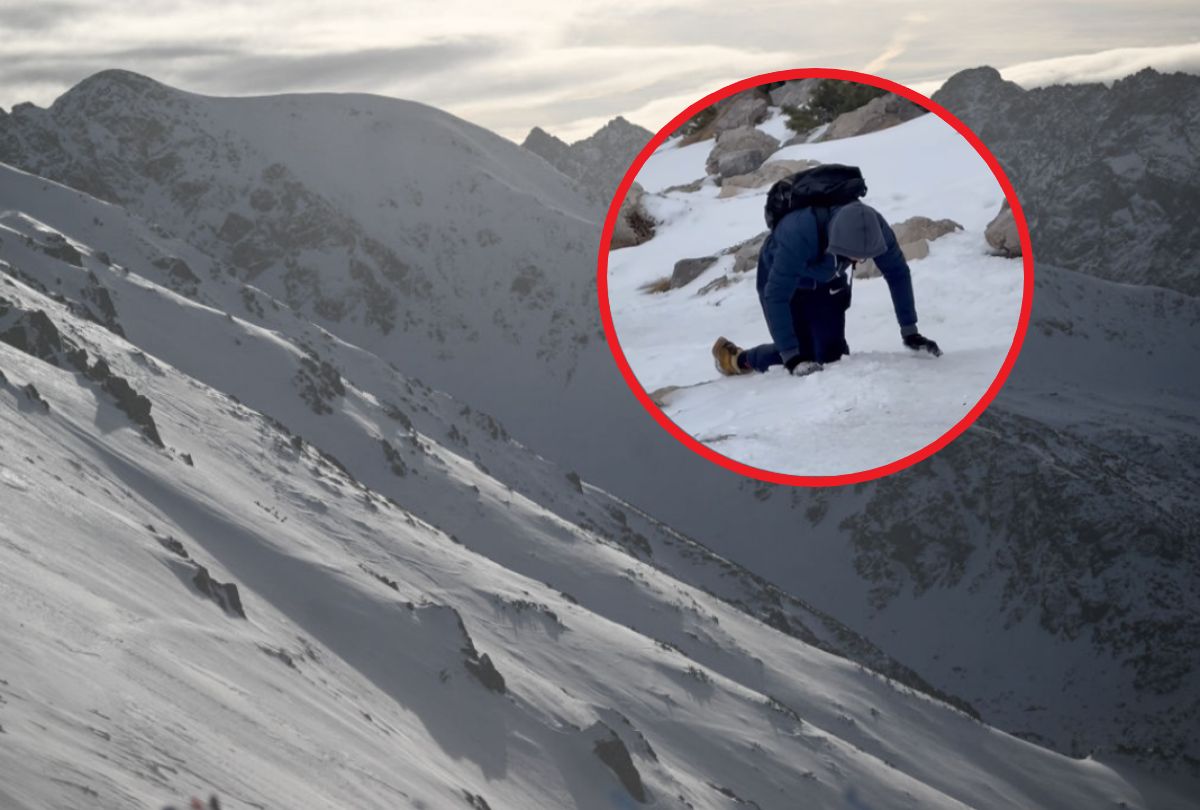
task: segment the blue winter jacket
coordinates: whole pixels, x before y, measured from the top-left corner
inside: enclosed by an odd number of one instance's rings
[[[818,225],[816,216],[811,208],[804,208],[785,215],[764,243],[758,258],[757,279],[758,294],[773,342],[785,361],[799,352],[790,304],[793,294],[800,289],[812,289],[832,281],[845,263],[840,257],[819,253]],[[887,248],[875,261],[888,285],[897,319],[903,335],[916,332],[917,317],[909,268],[889,224],[877,212]],[[838,210],[833,207],[830,216]]]

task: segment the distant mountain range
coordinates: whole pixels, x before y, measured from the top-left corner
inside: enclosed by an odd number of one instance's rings
[[[265,415],[262,443],[242,435],[224,466],[300,437],[310,464],[377,508],[348,478],[520,575],[567,589],[590,614],[639,632],[677,612],[664,602],[627,601],[623,588],[708,591],[744,610],[737,622],[768,622],[791,635],[720,636],[700,619],[682,618],[666,642],[744,688],[760,688],[753,661],[780,638],[807,640],[975,708],[987,722],[1073,754],[1125,752],[1149,762],[1187,768],[1199,760],[1197,662],[1200,511],[1191,495],[1200,476],[1195,374],[1200,332],[1197,300],[1179,292],[1107,281],[1155,282],[1188,291],[1186,266],[1160,280],[1126,242],[1083,261],[1071,242],[1095,227],[1107,241],[1115,229],[1095,222],[1088,182],[1067,193],[1043,178],[1057,163],[1023,163],[1000,129],[978,128],[1005,163],[1032,218],[1039,277],[1029,342],[1009,384],[975,428],[932,460],[886,480],[833,491],[795,490],[737,478],[691,455],[658,429],[627,392],[600,337],[593,281],[604,195],[580,191],[615,182],[622,157],[604,155],[606,136],[585,149],[527,149],[426,106],[354,94],[218,100],[181,92],[135,74],[110,70],[86,80],[45,110],[23,104],[0,116],[0,161],[9,165],[0,188],[0,260],[12,283],[4,330],[57,302],[53,321],[95,354],[172,419],[156,424],[168,452],[204,461],[183,429],[190,395],[251,420]],[[1197,248],[1187,223],[1157,220],[1179,189],[1147,178],[1143,185],[1117,187],[1111,223],[1133,216],[1156,255]],[[93,401],[63,405],[65,379],[15,356],[10,340],[0,368],[19,385],[47,378],[46,400],[95,439],[132,418],[107,412],[93,427],[82,416]],[[302,502],[320,482],[289,488],[263,474],[244,506],[322,525],[327,539],[344,530],[320,508],[272,507],[267,491]],[[1128,128],[1128,149],[1162,155],[1187,146],[1174,107]],[[938,99],[971,123],[991,87],[990,73],[952,77]],[[1038,142],[1028,129],[1032,151],[1090,167],[1111,157],[1087,140]],[[525,584],[504,592],[561,612],[557,598]],[[613,121],[614,149],[633,150],[640,132]],[[217,575],[258,590],[235,557]],[[202,434],[234,429],[206,403]],[[396,582],[397,560],[384,571],[358,548],[351,559]],[[477,606],[461,608],[468,628],[491,624]],[[495,665],[512,672],[520,644]],[[1056,98],[1047,91],[1028,91],[1026,103]],[[68,455],[96,445],[71,437]],[[646,776],[660,791],[677,776]],[[160,392],[154,368],[171,368]]]

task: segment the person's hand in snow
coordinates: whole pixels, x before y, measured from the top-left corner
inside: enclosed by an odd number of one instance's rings
[[[803,360],[797,355],[785,362],[785,366],[790,375],[797,376],[806,376],[821,370],[823,368],[822,364],[814,361],[807,361]]]
[[[909,348],[915,351],[925,351],[936,357],[942,356],[942,352],[936,342],[925,337],[918,333],[913,333],[903,337],[904,344]]]

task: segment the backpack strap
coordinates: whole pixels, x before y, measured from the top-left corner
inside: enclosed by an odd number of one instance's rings
[[[829,206],[813,206],[812,208],[817,225],[818,249],[818,258],[825,255],[828,245],[828,227],[831,216],[831,212]]]

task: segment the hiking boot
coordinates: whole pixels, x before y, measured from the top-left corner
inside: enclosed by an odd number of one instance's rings
[[[712,348],[712,353],[717,370],[723,375],[732,376],[751,373],[752,369],[738,366],[738,357],[742,353],[742,349],[724,337],[718,337]]]

